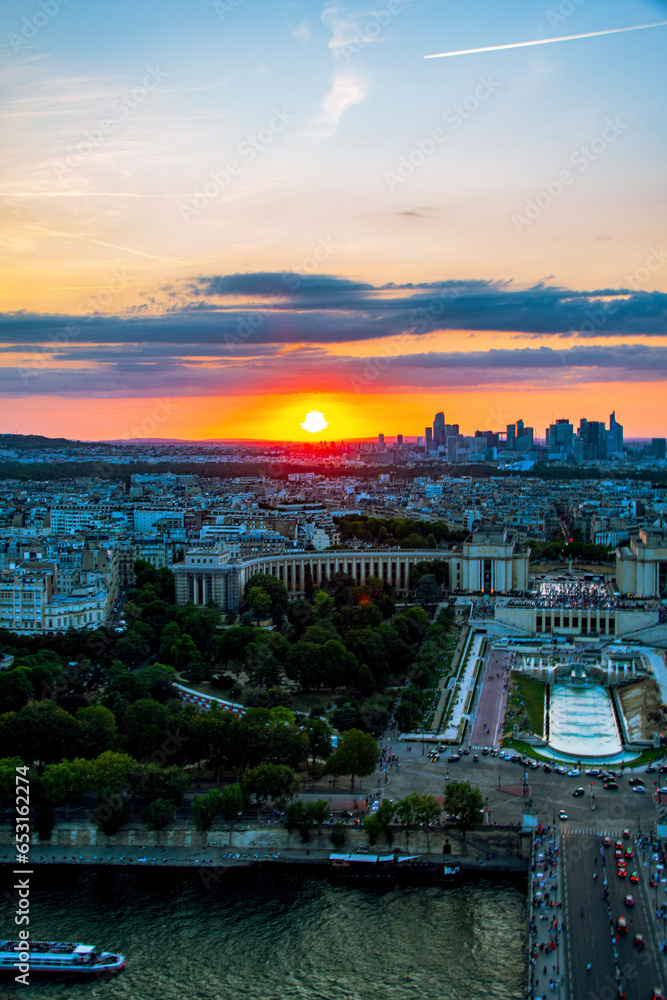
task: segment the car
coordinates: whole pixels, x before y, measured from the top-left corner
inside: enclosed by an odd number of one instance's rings
[[[658,772],[661,774],[667,773],[667,765],[662,765],[658,768]]]
[[[659,987],[654,987],[651,996],[651,1000],[665,1000],[665,994],[663,990]]]
[[[609,790],[618,789],[619,787],[618,783],[615,781],[605,781],[603,788]]]
[[[475,763],[479,762],[479,756],[476,754],[474,754],[473,758],[473,762]]]
[[[500,752],[497,750],[493,749],[491,750],[490,751],[490,755],[494,757],[498,757]]]
[[[609,837],[605,837],[603,841],[603,845],[606,847],[610,846],[611,845],[611,841]]]
[[[484,747],[481,752],[482,754],[482,756],[486,756],[490,753],[489,752],[488,748]]]
[[[531,769],[535,770],[539,769],[539,762],[535,761],[531,761],[530,766]]]
[[[667,787],[662,787],[657,789],[659,795],[667,795]]]
[[[625,858],[628,859],[632,859],[633,857],[633,852],[631,848],[626,848],[624,854]]]
[[[567,768],[566,768],[561,765],[559,765],[555,767],[555,771],[560,774],[565,775],[568,773]]]
[[[621,859],[623,853],[621,848],[617,846],[615,850],[615,856],[617,859]]]
[[[628,930],[627,919],[622,915],[617,922],[617,930],[619,934],[627,934]]]
[[[642,778],[636,777],[631,777],[628,782],[630,786],[636,786],[638,785],[643,786],[644,782]]]
[[[623,839],[629,839],[631,835],[630,830],[629,828],[625,828],[624,830],[623,828],[622,835]]]
[[[448,757],[448,761],[451,762],[459,761],[461,758],[459,754],[453,753]]]
[[[639,881],[639,877],[637,871],[633,871],[630,876],[630,880],[631,882],[636,883]]]
[[[625,868],[622,868],[620,866],[617,873],[619,878],[626,878],[627,876],[627,872]]]
[[[126,629],[122,627],[118,627],[114,629],[115,633],[123,633],[127,630]]]
[[[469,755],[470,753],[470,749],[471,748],[467,747],[463,750],[463,754],[465,755]]]
[[[550,773],[552,769],[551,769],[550,765],[546,764],[542,764],[542,768],[545,773]]]
[[[640,950],[643,950],[644,946],[644,940],[643,935],[638,933],[634,937],[634,946]]]
[[[657,772],[657,768],[653,765],[648,765],[645,770],[645,773],[649,774],[651,773],[655,773]]]
[[[430,754],[429,756],[433,762],[437,762],[440,758],[440,754]]]
[[[585,774],[590,776],[597,777],[600,773],[599,769],[595,768],[591,768],[593,769],[587,769],[585,770]]]
[[[575,768],[576,769],[572,769],[567,772],[568,776],[572,777],[576,776],[580,776],[580,770]]]
[[[634,897],[633,895],[629,894],[624,897],[624,902],[627,907],[633,907],[635,902]]]
[[[563,820],[568,820],[568,815],[564,810],[560,810],[559,813],[559,819],[565,821]]]
[[[344,818],[353,818],[354,814],[354,813],[348,810],[345,810],[341,812],[341,817]]]
[[[580,797],[584,795],[586,790],[582,787],[577,787],[572,793],[573,797]]]
[[[645,787],[642,785],[637,785],[633,787],[632,791],[635,793],[645,793],[646,791]]]

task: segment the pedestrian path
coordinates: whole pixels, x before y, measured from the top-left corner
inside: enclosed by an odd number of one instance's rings
[[[545,828],[534,837],[531,867],[529,937],[529,997],[533,1000],[540,1000],[550,995],[566,1000],[567,996],[564,965],[564,940],[563,935],[566,930],[563,920],[561,891],[562,887],[562,872],[559,831]]]

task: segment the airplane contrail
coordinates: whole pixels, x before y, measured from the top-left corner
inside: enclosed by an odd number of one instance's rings
[[[49,228],[34,226],[30,226],[28,228],[37,231],[49,234],[86,241],[103,246],[119,250],[133,254],[158,260],[162,260],[183,265],[184,261],[176,259],[160,256],[95,239],[91,237],[54,230]]]
[[[503,50],[561,42],[568,40],[579,39],[638,30],[667,25],[667,21],[652,23],[613,29],[608,29],[580,34],[513,43],[433,54],[424,56],[425,59],[441,58]]]

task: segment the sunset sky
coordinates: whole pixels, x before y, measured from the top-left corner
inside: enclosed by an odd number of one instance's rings
[[[607,419],[613,408],[629,436],[665,436],[667,354],[666,97],[667,0],[379,0],[370,4],[305,0],[115,0],[8,0],[1,8],[3,146],[1,168],[0,430],[88,439],[125,437],[319,439],[422,434],[438,409],[469,434],[522,418],[540,438],[552,417]],[[535,46],[432,59],[426,55],[638,26],[653,27]],[[329,425],[315,436],[300,427],[310,409],[323,412]]]

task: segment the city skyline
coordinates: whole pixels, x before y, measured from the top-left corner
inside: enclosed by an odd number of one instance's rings
[[[433,0],[388,0],[373,11],[348,2],[258,4],[217,0],[187,12],[176,1],[80,9],[54,0],[32,8],[14,2],[0,13],[0,41],[6,54],[4,116],[9,142],[0,182],[5,239],[0,297],[0,423],[4,429],[91,440],[127,437],[133,427],[158,422],[154,436],[188,439],[328,440],[419,433],[435,412],[455,413],[461,428],[501,428],[520,414],[539,434],[557,417],[582,412],[600,421],[623,405],[626,438],[664,436],[664,374],[667,367],[667,250],[662,246],[665,0],[597,0],[528,10],[516,1],[500,10],[489,0],[444,8]],[[302,426],[309,411],[322,413],[329,426],[314,434]],[[470,52],[459,58],[425,59],[429,54]]]

